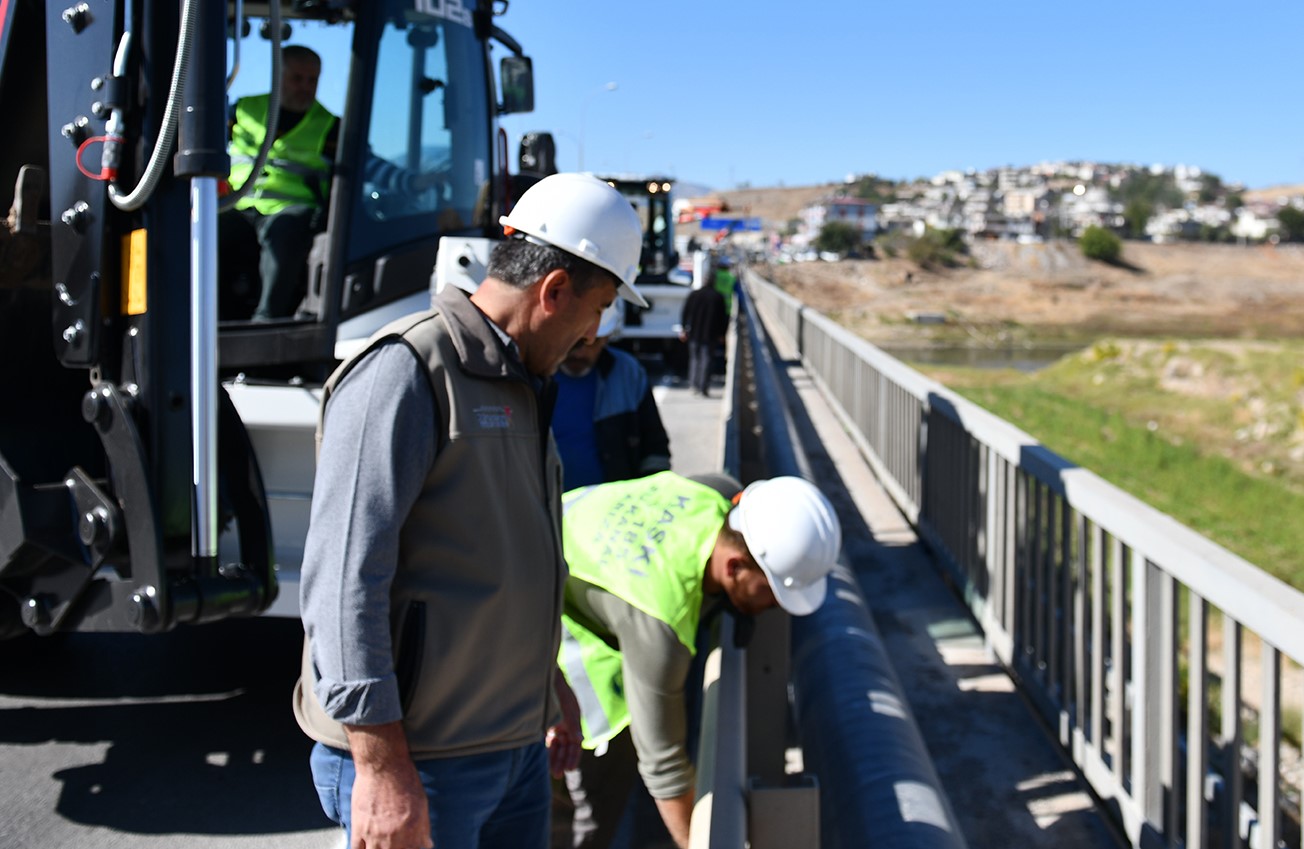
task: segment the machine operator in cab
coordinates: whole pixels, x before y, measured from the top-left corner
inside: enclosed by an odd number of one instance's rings
[[[266,321],[293,316],[306,291],[305,271],[314,236],[325,228],[326,207],[339,133],[339,119],[315,99],[323,61],[310,47],[289,44],[282,50],[282,74],[276,134],[261,172],[254,178],[252,171],[269,126],[270,94],[252,95],[236,100],[230,121],[231,191],[239,190],[253,178],[249,191],[219,217],[223,287],[220,312],[222,318]],[[371,153],[365,159],[366,178],[392,192],[420,193],[443,179],[438,173],[409,171]]]
[[[815,486],[798,477],[778,477],[753,483],[731,501],[714,486],[666,471],[646,478],[582,488],[565,493],[564,550],[570,568],[563,611],[563,634],[559,662],[580,704],[585,748],[578,767],[565,775],[575,809],[572,846],[589,848],[609,846],[636,776],[640,774],[677,846],[687,847],[695,784],[694,768],[688,757],[685,691],[703,606],[722,598],[743,614],[754,615],[777,605],[794,615],[807,615],[821,606],[841,542],[840,522],[828,501]]]
[[[579,758],[578,712],[556,665],[566,567],[562,553],[560,464],[549,431],[555,391],[551,376],[578,340],[593,339],[602,313],[618,296],[644,304],[633,284],[641,242],[639,220],[618,192],[600,180],[581,174],[555,174],[532,186],[501,221],[509,238],[492,252],[485,280],[473,295],[451,286],[438,293],[431,310],[401,319],[380,331],[361,352],[342,364],[325,385],[318,430],[319,454],[302,576],[301,607],[306,636],[302,671],[293,696],[296,720],[315,742],[309,764],[326,815],[346,829],[351,845],[371,849],[545,847],[548,841],[552,781]],[[558,704],[570,697],[570,723],[562,722]]]

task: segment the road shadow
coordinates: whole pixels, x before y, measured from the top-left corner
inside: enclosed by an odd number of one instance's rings
[[[305,831],[329,826],[318,804],[308,767],[309,741],[297,727],[290,709],[291,690],[297,674],[303,634],[298,620],[253,619],[222,622],[153,636],[75,634],[51,640],[21,639],[0,647],[6,707],[0,710],[0,747],[8,760],[22,757],[24,748],[46,744],[77,744],[104,754],[97,761],[62,767],[51,775],[60,785],[55,811],[71,822],[139,834],[255,835]]]

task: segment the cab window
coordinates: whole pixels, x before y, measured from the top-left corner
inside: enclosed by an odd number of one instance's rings
[[[480,186],[489,179],[490,143],[489,88],[483,48],[457,4],[436,5],[443,15],[416,13],[405,3],[391,2],[379,43],[365,159],[361,167],[360,198],[354,218],[356,238],[350,252],[352,259],[373,255],[399,242],[470,228]]]

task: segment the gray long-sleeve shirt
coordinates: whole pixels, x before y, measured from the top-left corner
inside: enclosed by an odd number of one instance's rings
[[[372,725],[401,720],[402,713],[390,639],[389,590],[397,567],[399,530],[415,502],[436,455],[434,398],[424,368],[408,345],[395,341],[380,346],[360,361],[336,389],[332,403],[328,405],[304,557],[305,567],[300,592],[301,610],[320,678],[314,692],[329,716],[345,724]]]
[[[688,755],[687,738],[686,687],[693,655],[670,626],[600,587],[573,577],[566,584],[566,612],[592,632],[618,644],[622,659],[624,697],[631,715],[630,731],[637,755],[639,772],[650,795],[658,799],[673,798],[693,788],[696,774]],[[704,602],[708,611],[717,601],[709,596]]]

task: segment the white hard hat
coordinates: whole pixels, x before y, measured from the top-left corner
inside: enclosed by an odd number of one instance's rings
[[[830,503],[815,486],[800,477],[783,476],[751,483],[743,492],[736,508],[729,515],[730,526],[742,534],[750,552],[764,572],[780,606],[793,615],[807,615],[820,607],[826,595],[828,573],[833,569],[841,548],[840,523]]]
[[[577,173],[557,173],[544,178],[525,191],[510,213],[498,219],[509,236],[514,232],[524,234],[531,240],[548,244],[580,257],[616,275],[620,281],[619,294],[626,299],[646,309],[648,304],[634,287],[642,245],[642,229],[638,215],[628,201],[608,183],[590,175]]]
[[[622,322],[624,306],[622,300],[617,299],[603,311],[596,334],[597,338],[608,337],[618,330]]]

